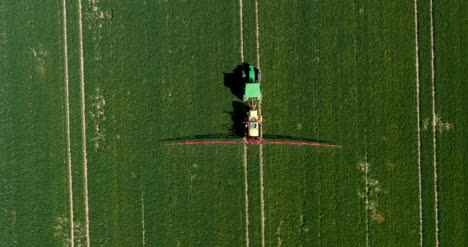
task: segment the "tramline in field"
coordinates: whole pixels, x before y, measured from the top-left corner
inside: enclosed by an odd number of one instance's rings
[[[305,142],[291,142],[267,141],[263,139],[263,133],[262,129],[263,121],[259,107],[262,101],[261,82],[261,72],[252,66],[247,64],[243,64],[241,73],[242,75],[242,83],[245,84],[243,96],[243,103],[246,107],[244,120],[245,132],[245,136],[243,141],[210,141],[186,142],[170,143],[165,145],[185,145],[208,144],[271,144],[294,145],[299,145],[320,146],[341,148],[341,146],[328,144]]]

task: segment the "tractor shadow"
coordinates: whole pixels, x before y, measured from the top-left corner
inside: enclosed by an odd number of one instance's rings
[[[298,141],[304,141],[322,143],[327,144],[331,144],[331,142],[323,140],[315,139],[311,138],[307,138],[295,136],[287,135],[271,135],[265,134],[264,133],[263,138],[270,140],[279,140]]]
[[[245,87],[245,83],[243,82],[242,73],[244,67],[245,69],[245,66],[250,66],[246,63],[242,63],[244,64],[239,65],[230,73],[224,73],[224,85],[230,89],[232,94],[241,100],[243,99],[243,95]]]
[[[223,133],[224,134],[219,133],[221,134],[217,134],[197,135],[180,137],[164,139],[160,140],[163,142],[181,141],[200,140],[225,139],[228,140],[238,140],[238,138],[241,138],[245,136],[241,136],[233,134]],[[269,141],[279,140],[290,141],[304,141],[320,143],[327,144],[334,144],[331,142],[317,139],[286,135],[263,135],[264,138]]]
[[[230,126],[225,125],[224,127],[231,133],[217,134],[197,135],[166,139],[160,141],[177,141],[186,140],[209,139],[223,139],[236,138],[234,139],[242,138],[246,136],[246,130],[244,122],[245,120],[245,115],[248,110],[248,106],[238,101],[233,101],[232,103],[233,111],[226,111],[225,113],[230,115],[232,122]]]
[[[248,106],[241,102],[235,101],[232,102],[233,111],[231,112],[225,112],[231,115],[232,125],[230,129],[231,132],[233,136],[239,137],[241,138],[246,136],[247,135],[244,121],[245,121],[246,112],[248,112],[249,108]]]

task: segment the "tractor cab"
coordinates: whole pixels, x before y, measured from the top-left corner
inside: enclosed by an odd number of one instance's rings
[[[249,66],[249,83],[254,83],[256,82],[255,77],[255,70],[253,66]]]
[[[245,91],[243,97],[243,101],[245,102],[249,100],[250,99],[257,99],[255,100],[261,101],[262,97],[260,86],[261,75],[260,71],[258,71],[257,75],[253,66],[249,66],[248,72],[248,80],[245,84]],[[245,70],[243,70],[243,78],[246,79],[245,76],[246,78]]]

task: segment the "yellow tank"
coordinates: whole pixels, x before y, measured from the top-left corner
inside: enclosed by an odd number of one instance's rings
[[[257,137],[259,136],[259,132],[260,126],[259,127],[260,122],[258,121],[258,117],[259,118],[257,114],[258,114],[257,110],[250,110],[248,116],[248,123],[249,121],[248,128],[248,136],[251,137]]]

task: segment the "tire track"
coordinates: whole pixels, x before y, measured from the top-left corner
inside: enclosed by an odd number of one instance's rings
[[[257,62],[258,70],[260,70],[260,36],[259,19],[259,5],[258,0],[256,0],[255,8],[256,14],[256,42],[257,58]]]
[[[240,8],[240,32],[241,50],[241,58],[242,62],[245,62],[244,53],[244,42],[243,21],[243,0],[239,0]]]
[[[261,223],[262,243],[262,247],[265,247],[265,220],[266,222],[265,215],[265,207],[264,188],[264,173],[263,154],[263,146],[264,145],[260,144],[259,149],[259,153],[260,173],[260,186],[261,211],[261,219],[262,219]]]
[[[249,198],[248,194],[249,190],[248,187],[248,167],[247,150],[247,146],[248,145],[244,144],[244,167],[243,165],[244,171],[244,178],[245,198],[245,213],[246,217],[245,226],[246,230],[245,234],[246,240],[246,247],[250,247],[249,226],[250,222],[249,221]],[[246,141],[246,138],[244,138],[244,141]]]
[[[144,194],[142,186],[141,187],[141,214],[142,232],[142,246],[145,247],[146,245],[146,238],[145,221],[145,215],[144,198]]]
[[[369,187],[370,184],[369,179],[369,165],[368,160],[367,133],[367,124],[364,129],[364,140],[365,146],[364,144],[365,149],[364,164],[363,170],[365,174],[365,214],[366,218],[365,222],[366,226],[366,247],[370,247],[370,237],[371,239],[370,226],[369,217],[370,217],[369,213],[370,207],[369,196],[370,192]]]
[[[80,50],[80,70],[81,78],[80,76],[81,84],[81,93],[82,113],[81,111],[82,119],[82,135],[83,157],[84,180],[85,198],[86,236],[87,246],[90,246],[89,214],[88,183],[87,155],[86,124],[86,117],[85,113],[86,109],[85,94],[85,78],[84,59],[83,36],[83,26],[82,21],[83,23],[82,10],[82,1],[80,0],[78,1],[79,17],[79,28]]]
[[[434,33],[433,0],[430,0],[430,21],[431,55],[431,74],[432,96],[432,111],[433,123],[432,121],[433,129],[433,158],[434,180],[434,196],[435,218],[435,229],[436,247],[440,246],[439,245],[439,222],[438,215],[439,217],[438,196],[438,182],[437,149],[437,141],[436,130],[438,122],[436,111],[436,101],[435,78],[435,63],[434,40]]]
[[[248,191],[249,193],[248,184],[248,149],[246,144],[244,144],[244,155],[243,159],[244,164],[243,169],[244,167],[244,186],[245,192],[244,190],[245,196],[245,229],[246,247],[250,247],[250,238],[249,231],[250,225],[249,204],[249,200]],[[241,60],[243,64],[245,62],[244,49],[244,42],[243,19],[243,0],[239,0],[240,22],[240,36],[241,48],[240,50]],[[244,141],[246,141],[246,139],[244,136]]]
[[[417,163],[418,161],[418,174],[419,204],[419,224],[420,246],[423,246],[423,213],[422,190],[422,180],[421,157],[421,129],[420,125],[421,121],[420,106],[420,78],[419,55],[419,42],[418,11],[418,0],[414,0],[414,13],[415,35],[415,59],[416,81],[416,93],[417,127],[418,154]]]
[[[70,241],[71,247],[74,247],[74,216],[73,185],[72,165],[71,150],[71,145],[70,110],[70,105],[69,82],[69,76],[68,53],[68,40],[67,19],[67,15],[66,0],[63,0],[63,31],[64,35],[63,37],[64,41],[64,45],[65,81],[65,93],[66,107],[67,143],[68,173],[69,179],[68,184],[69,188],[70,226]]]
[[[265,224],[266,220],[265,215],[265,209],[264,186],[264,173],[263,150],[263,146],[261,143],[259,146],[260,180],[260,184],[261,218],[261,227],[262,243],[262,247],[265,247]],[[255,1],[256,21],[256,43],[257,63],[257,67],[259,71],[261,71],[260,46],[260,35],[259,12],[259,4],[258,0]],[[260,117],[262,115],[262,102],[260,100],[258,109]],[[263,124],[261,126],[260,137],[262,140],[263,134]]]
[[[369,230],[369,186],[368,171],[369,173],[367,159],[367,154],[366,152],[365,159],[364,167],[365,179],[365,196],[366,214],[366,222],[365,220],[366,228],[366,247],[369,247],[369,241],[370,243],[369,235],[370,237]]]

